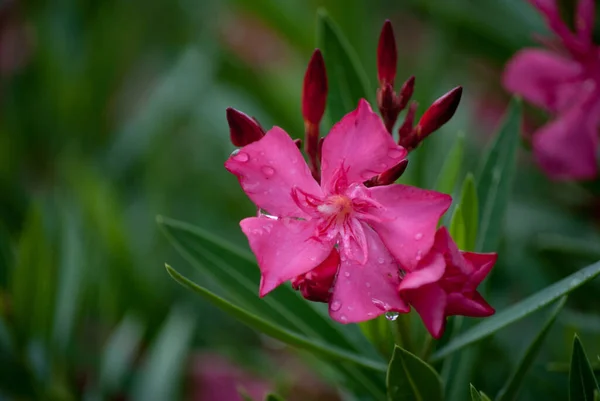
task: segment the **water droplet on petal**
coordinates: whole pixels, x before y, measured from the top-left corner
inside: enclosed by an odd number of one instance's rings
[[[380,165],[381,169],[385,169],[389,167],[388,166],[386,163],[380,163]]]
[[[350,311],[352,311],[354,308],[351,306],[347,306],[347,310]]]
[[[422,252],[423,251],[419,250],[416,255],[416,261],[420,261],[422,258]]]
[[[368,289],[369,288],[371,287],[371,283],[370,282],[366,282],[365,285]]]
[[[398,312],[389,311],[385,313],[385,318],[390,321],[394,321],[398,318],[399,314]]]
[[[238,148],[234,149],[231,153],[230,156],[234,156],[237,155],[240,151],[240,149],[236,149]]]
[[[416,239],[414,240],[418,240],[417,241],[422,239],[423,237],[423,233],[417,233],[414,238]]]
[[[346,277],[350,277],[350,272],[345,272],[344,275]]]
[[[385,259],[383,257],[379,257],[378,259],[378,263],[380,264],[384,264],[385,263]]]
[[[262,166],[261,169],[262,173],[268,178],[273,176],[275,174],[275,170],[272,167],[268,166]]]
[[[373,312],[369,312],[368,311],[367,316],[372,316],[375,314]]]
[[[340,319],[342,322],[347,322],[348,318],[344,315],[342,315],[341,314]]]
[[[333,301],[330,307],[333,312],[338,311],[341,307],[341,303],[338,301]]]
[[[232,154],[233,159],[240,162],[246,162],[249,160],[249,156],[247,153],[239,151],[239,148],[236,153],[236,151],[235,150]]]
[[[388,151],[388,156],[392,158],[397,159],[401,158],[403,155],[405,153],[398,149],[393,148]]]
[[[384,311],[388,311],[390,308],[389,304],[381,300],[374,298],[371,299],[371,300],[374,305],[379,309]]]

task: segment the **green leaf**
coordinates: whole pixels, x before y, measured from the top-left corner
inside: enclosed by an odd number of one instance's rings
[[[318,12],[317,29],[317,43],[323,54],[327,72],[329,89],[327,100],[327,113],[332,123],[336,123],[345,115],[356,108],[361,98],[369,99],[372,92],[369,87],[368,80],[356,54],[337,25],[331,19],[323,9]]]
[[[435,370],[425,362],[416,356],[400,347],[396,346],[392,357],[390,361],[387,376],[387,381],[388,401],[439,401],[443,400],[443,385],[441,379]]]
[[[578,271],[532,295],[524,300],[504,310],[476,325],[469,329],[459,336],[451,340],[448,344],[437,351],[432,357],[432,361],[437,361],[458,350],[466,346],[489,336],[501,329],[525,317],[549,304],[591,280],[600,274],[600,261]]]
[[[478,223],[479,219],[478,212],[478,200],[474,178],[472,174],[468,173],[463,183],[460,198],[460,203],[459,205],[465,226],[466,236],[466,242],[464,248],[460,248],[470,251],[475,250],[478,228]]]
[[[519,143],[522,114],[521,101],[515,98],[511,102],[500,129],[484,160],[482,168],[478,176],[477,189],[480,206],[480,230],[476,250],[480,252],[491,252],[497,248],[502,230],[513,178],[516,168],[516,153]]]
[[[528,371],[540,350],[544,340],[554,323],[559,313],[562,309],[567,299],[566,296],[560,299],[550,313],[545,323],[532,342],[529,346],[509,378],[507,382],[500,391],[495,401],[507,401],[516,399],[520,388]]]
[[[600,390],[595,390],[594,393],[594,401],[600,401]]]
[[[483,401],[483,399],[479,391],[471,384],[470,383],[470,388],[471,400],[474,401]]]
[[[448,153],[434,187],[436,191],[448,194],[452,194],[456,185],[461,169],[463,161],[465,138],[464,134],[462,132],[458,134],[453,146]]]
[[[451,220],[449,230],[450,234],[456,243],[459,249],[465,249],[467,240],[466,235],[466,229],[460,205],[454,209],[454,211]]]
[[[569,375],[569,401],[593,401],[595,396],[594,391],[600,391],[593,371],[580,341],[577,335],[574,335],[573,350],[571,361],[571,367]]]
[[[394,342],[394,336],[392,332],[390,324],[384,316],[381,316],[374,319],[362,322],[358,324],[364,335],[368,338],[370,342],[374,344],[378,350],[380,354],[389,358],[393,352]]]
[[[192,343],[192,336],[196,327],[195,319],[193,314],[175,305],[167,318],[157,338],[150,348],[144,364],[137,375],[133,384],[132,401],[157,401],[178,399],[177,393],[186,365],[189,349]]]
[[[173,279],[183,286],[191,290],[222,310],[250,327],[255,329],[278,340],[301,349],[304,349],[323,357],[345,362],[349,362],[372,370],[385,372],[385,365],[377,361],[341,349],[334,346],[323,344],[296,333],[290,331],[282,327],[268,321],[241,308],[216,295],[208,290],[196,284],[182,275],[170,266],[166,265],[166,269]]]

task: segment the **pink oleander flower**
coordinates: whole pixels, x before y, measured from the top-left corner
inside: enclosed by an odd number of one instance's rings
[[[495,311],[483,298],[477,291],[477,287],[488,274],[495,263],[498,256],[494,253],[485,254],[459,251],[445,227],[437,231],[434,244],[430,251],[421,261],[416,269],[406,274],[399,286],[399,293],[420,315],[426,327],[433,337],[440,338],[444,332],[447,316],[458,315],[473,317],[486,317],[492,315]]]
[[[262,276],[259,293],[261,298],[286,281],[293,280],[297,288],[312,284],[306,275],[322,264],[334,252],[339,254],[339,264],[329,299],[329,311],[332,318],[343,323],[357,322],[371,319],[388,311],[407,312],[410,308],[398,294],[401,277],[406,271],[413,271],[432,246],[438,220],[451,204],[451,196],[400,184],[366,187],[365,182],[397,165],[405,158],[407,151],[396,143],[366,101],[361,100],[356,110],[348,114],[332,128],[322,143],[320,185],[313,177],[302,155],[290,137],[281,128],[273,127],[265,136],[233,153],[224,166],[236,176],[248,197],[266,214],[244,219],[240,224],[258,261]],[[314,274],[331,279],[331,270],[321,267]],[[322,287],[316,289],[322,296]]]
[[[594,0],[579,0],[577,6],[574,32],[562,21],[556,0],[529,0],[543,14],[549,26],[559,39],[558,47],[554,44],[547,49],[525,49],[519,52],[508,62],[503,76],[504,85],[508,91],[523,96],[526,100],[547,111],[552,115],[552,120],[533,134],[533,150],[536,161],[549,176],[556,179],[592,179],[598,174],[597,165],[598,129],[600,121],[600,48],[592,43],[592,33],[595,11]]]

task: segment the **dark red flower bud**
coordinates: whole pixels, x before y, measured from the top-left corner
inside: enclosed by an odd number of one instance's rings
[[[405,171],[407,167],[408,163],[408,159],[405,159],[390,169],[376,176],[365,182],[365,186],[370,187],[376,186],[387,185],[394,183],[398,178],[400,178]]]
[[[404,109],[410,100],[412,96],[414,91],[415,81],[415,77],[411,76],[407,81],[405,81],[400,90],[399,95],[398,103],[398,107],[400,111]]]
[[[300,139],[295,139],[294,142],[298,149],[301,149],[302,147],[302,140]]]
[[[261,139],[265,134],[262,128],[255,119],[233,108],[226,108],[226,114],[228,123],[230,130],[230,136],[232,144],[237,147],[242,147]]]
[[[454,114],[455,113],[460,101],[462,93],[462,87],[459,86],[453,89],[435,101],[424,113],[416,127],[416,135],[422,140],[430,134],[438,129],[451,119]]]
[[[398,106],[398,101],[396,93],[395,93],[391,84],[387,83],[377,90],[377,101],[380,112],[387,130],[391,134],[394,125],[397,119],[400,110]]]
[[[398,131],[399,135],[399,139],[398,144],[403,147],[409,151],[414,149],[413,143],[414,139],[414,131],[413,127],[415,114],[418,104],[417,102],[413,101],[410,105],[406,113],[405,119],[403,123],[400,127]]]
[[[377,61],[378,77],[381,88],[386,84],[394,85],[395,75],[396,77],[397,61],[397,52],[394,34],[391,22],[387,19],[383,26],[378,43],[377,54]]]
[[[340,257],[338,251],[334,248],[327,258],[319,265],[312,270],[305,274],[298,276],[292,280],[292,286],[295,290],[299,290],[303,297],[311,301],[328,303],[331,297],[331,290],[340,262]]]
[[[305,121],[315,125],[319,124],[325,111],[328,86],[325,65],[320,49],[316,49],[311,58],[304,77],[302,96],[302,114]]]

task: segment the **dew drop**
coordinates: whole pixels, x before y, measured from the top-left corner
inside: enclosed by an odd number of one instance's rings
[[[399,314],[398,312],[389,311],[385,313],[385,318],[390,321],[394,321],[398,318]]]
[[[371,283],[370,282],[366,282],[365,285],[368,289],[369,288],[371,287]]]
[[[373,312],[369,312],[368,311],[367,316],[372,316],[375,314]]]
[[[351,306],[347,306],[347,310],[349,311],[353,311],[354,308]]]
[[[423,238],[423,234],[421,233],[417,233],[414,238],[416,239],[414,240],[418,240],[417,241],[422,239]]]
[[[246,162],[249,160],[249,156],[247,153],[237,150],[237,153],[235,150],[232,154],[233,159],[240,162]]]
[[[330,307],[333,312],[338,311],[341,307],[341,303],[338,301],[333,301]]]
[[[340,319],[342,322],[347,322],[348,318],[344,315],[342,315],[341,314]]]
[[[388,311],[390,308],[389,304],[388,304],[381,300],[374,298],[371,299],[371,300],[374,305],[379,309],[384,311]]]
[[[346,277],[350,277],[350,272],[344,272],[344,276]]]
[[[389,167],[388,166],[386,163],[380,163],[380,165],[381,169],[385,169]]]
[[[384,264],[385,263],[385,259],[383,257],[379,257],[378,259],[378,263],[380,264]]]
[[[422,258],[422,252],[423,251],[419,250],[416,255],[416,261],[420,261]]]
[[[401,150],[392,148],[388,152],[388,156],[395,159],[398,159],[402,157],[404,153]]]
[[[268,177],[272,177],[275,173],[275,171],[272,167],[268,166],[264,166],[260,168],[262,172],[268,179]]]

